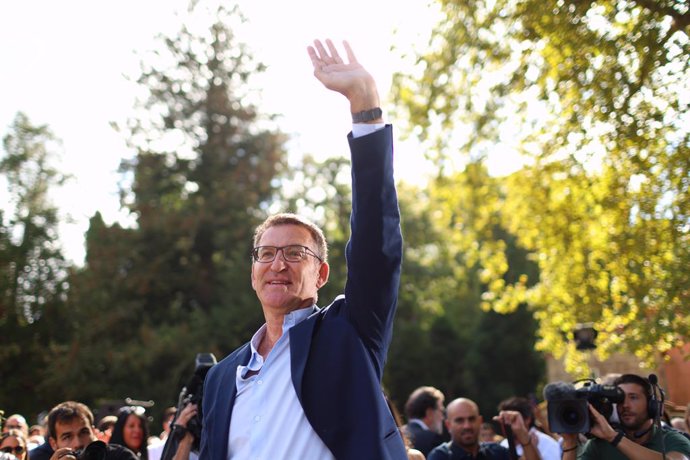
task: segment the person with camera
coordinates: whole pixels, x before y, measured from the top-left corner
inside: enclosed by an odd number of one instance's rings
[[[506,399],[499,403],[498,407],[499,411],[506,410],[518,411],[522,416],[525,424],[531,435],[535,437],[537,448],[539,451],[542,460],[559,460],[561,457],[561,450],[557,441],[553,438],[537,429],[535,423],[534,408],[531,402],[527,398],[514,396]],[[518,444],[515,449],[520,456],[522,453],[522,447]],[[509,442],[507,438],[500,442],[502,446],[507,447]]]
[[[510,450],[494,442],[480,443],[479,438],[483,419],[475,402],[466,398],[459,398],[450,402],[446,409],[446,425],[451,437],[450,442],[440,444],[429,453],[427,460],[470,460],[474,459],[491,460],[511,460]],[[536,437],[530,434],[520,413],[512,410],[499,411],[499,413],[493,420],[503,427],[509,428],[509,432],[522,447],[524,455],[518,458],[526,460],[542,460],[536,446]]]
[[[175,417],[171,426],[168,443],[176,442],[174,452],[165,452],[165,457],[172,458],[172,460],[195,460],[199,457],[192,451],[195,439],[194,434],[189,430],[188,425],[191,420],[198,415],[198,405],[191,403],[185,406]]]
[[[48,416],[48,423],[49,443],[54,451],[49,460],[138,460],[135,454],[125,447],[114,444],[106,444],[98,440],[95,431],[93,414],[87,406],[81,403],[73,401],[69,401],[56,405],[50,412]],[[94,448],[88,449],[89,445]]]
[[[664,458],[670,460],[690,460],[690,442],[677,432],[663,429],[654,420],[660,415],[661,405],[654,396],[653,387],[649,380],[635,374],[625,374],[614,380],[614,384],[624,392],[624,401],[617,404],[616,409],[620,423],[620,429],[616,430],[606,418],[589,403],[590,421],[590,433],[593,437],[586,442],[582,448],[578,445],[578,433],[563,433],[563,460],[625,460],[656,460]]]
[[[401,272],[402,246],[399,209],[393,173],[393,127],[384,123],[376,85],[372,76],[357,60],[348,43],[344,42],[346,57],[342,57],[330,39],[325,44],[317,40],[308,49],[314,75],[327,89],[342,94],[349,103],[353,124],[348,139],[351,152],[352,210],[350,218],[351,236],[346,248],[347,278],[343,293],[324,309],[316,306],[318,291],[328,282],[327,244],[321,229],[304,217],[293,214],[279,214],[270,217],[256,229],[252,250],[251,283],[261,304],[265,322],[250,340],[212,368],[206,377],[202,404],[203,424],[200,457],[204,459],[257,458],[313,460],[344,459],[408,459],[404,442],[383,395],[381,382],[391,338]]]

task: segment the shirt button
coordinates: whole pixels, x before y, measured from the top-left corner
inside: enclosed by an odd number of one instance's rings
[[[258,386],[259,385],[262,385],[263,381],[263,379],[262,381],[261,379],[257,381]]]
[[[261,419],[261,417],[259,416],[255,416],[254,419],[255,422],[259,422]]]

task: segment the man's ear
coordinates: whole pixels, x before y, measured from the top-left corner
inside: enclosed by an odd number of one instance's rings
[[[49,436],[48,441],[50,445],[53,450],[54,451],[58,449],[57,443],[55,439],[51,436]]]
[[[327,262],[323,262],[320,264],[319,271],[319,276],[317,282],[317,288],[320,288],[327,283],[329,276],[330,268]]]

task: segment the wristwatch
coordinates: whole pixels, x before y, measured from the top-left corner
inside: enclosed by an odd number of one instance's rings
[[[379,106],[371,109],[358,112],[352,114],[352,119],[353,123],[364,123],[381,118],[382,116],[382,110]]]

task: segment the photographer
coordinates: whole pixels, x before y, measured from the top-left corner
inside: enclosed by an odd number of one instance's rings
[[[171,428],[171,432],[170,436],[177,438],[178,442],[177,449],[173,457],[173,460],[193,460],[199,457],[191,451],[192,450],[195,438],[193,434],[188,430],[187,426],[188,422],[198,414],[198,406],[195,404],[189,404],[182,409],[176,418]]]
[[[135,454],[123,446],[112,444],[106,445],[96,438],[93,414],[86,405],[71,400],[57,405],[49,412],[48,419],[49,442],[54,451],[50,460],[138,460]],[[100,443],[102,455],[95,455],[97,450],[90,451],[84,450],[95,442]],[[94,452],[94,455],[83,455],[88,452]]]
[[[621,431],[615,430],[606,418],[589,403],[589,410],[591,423],[590,434],[594,437],[587,441],[577,456],[578,446],[578,433],[563,433],[563,460],[615,460],[619,459],[640,460],[658,460],[664,458],[671,460],[690,460],[690,442],[681,435],[675,432],[661,429],[654,421],[660,409],[660,405],[654,396],[652,385],[647,379],[633,374],[625,374],[614,380],[614,385],[620,388],[625,394],[624,401],[616,406]]]

